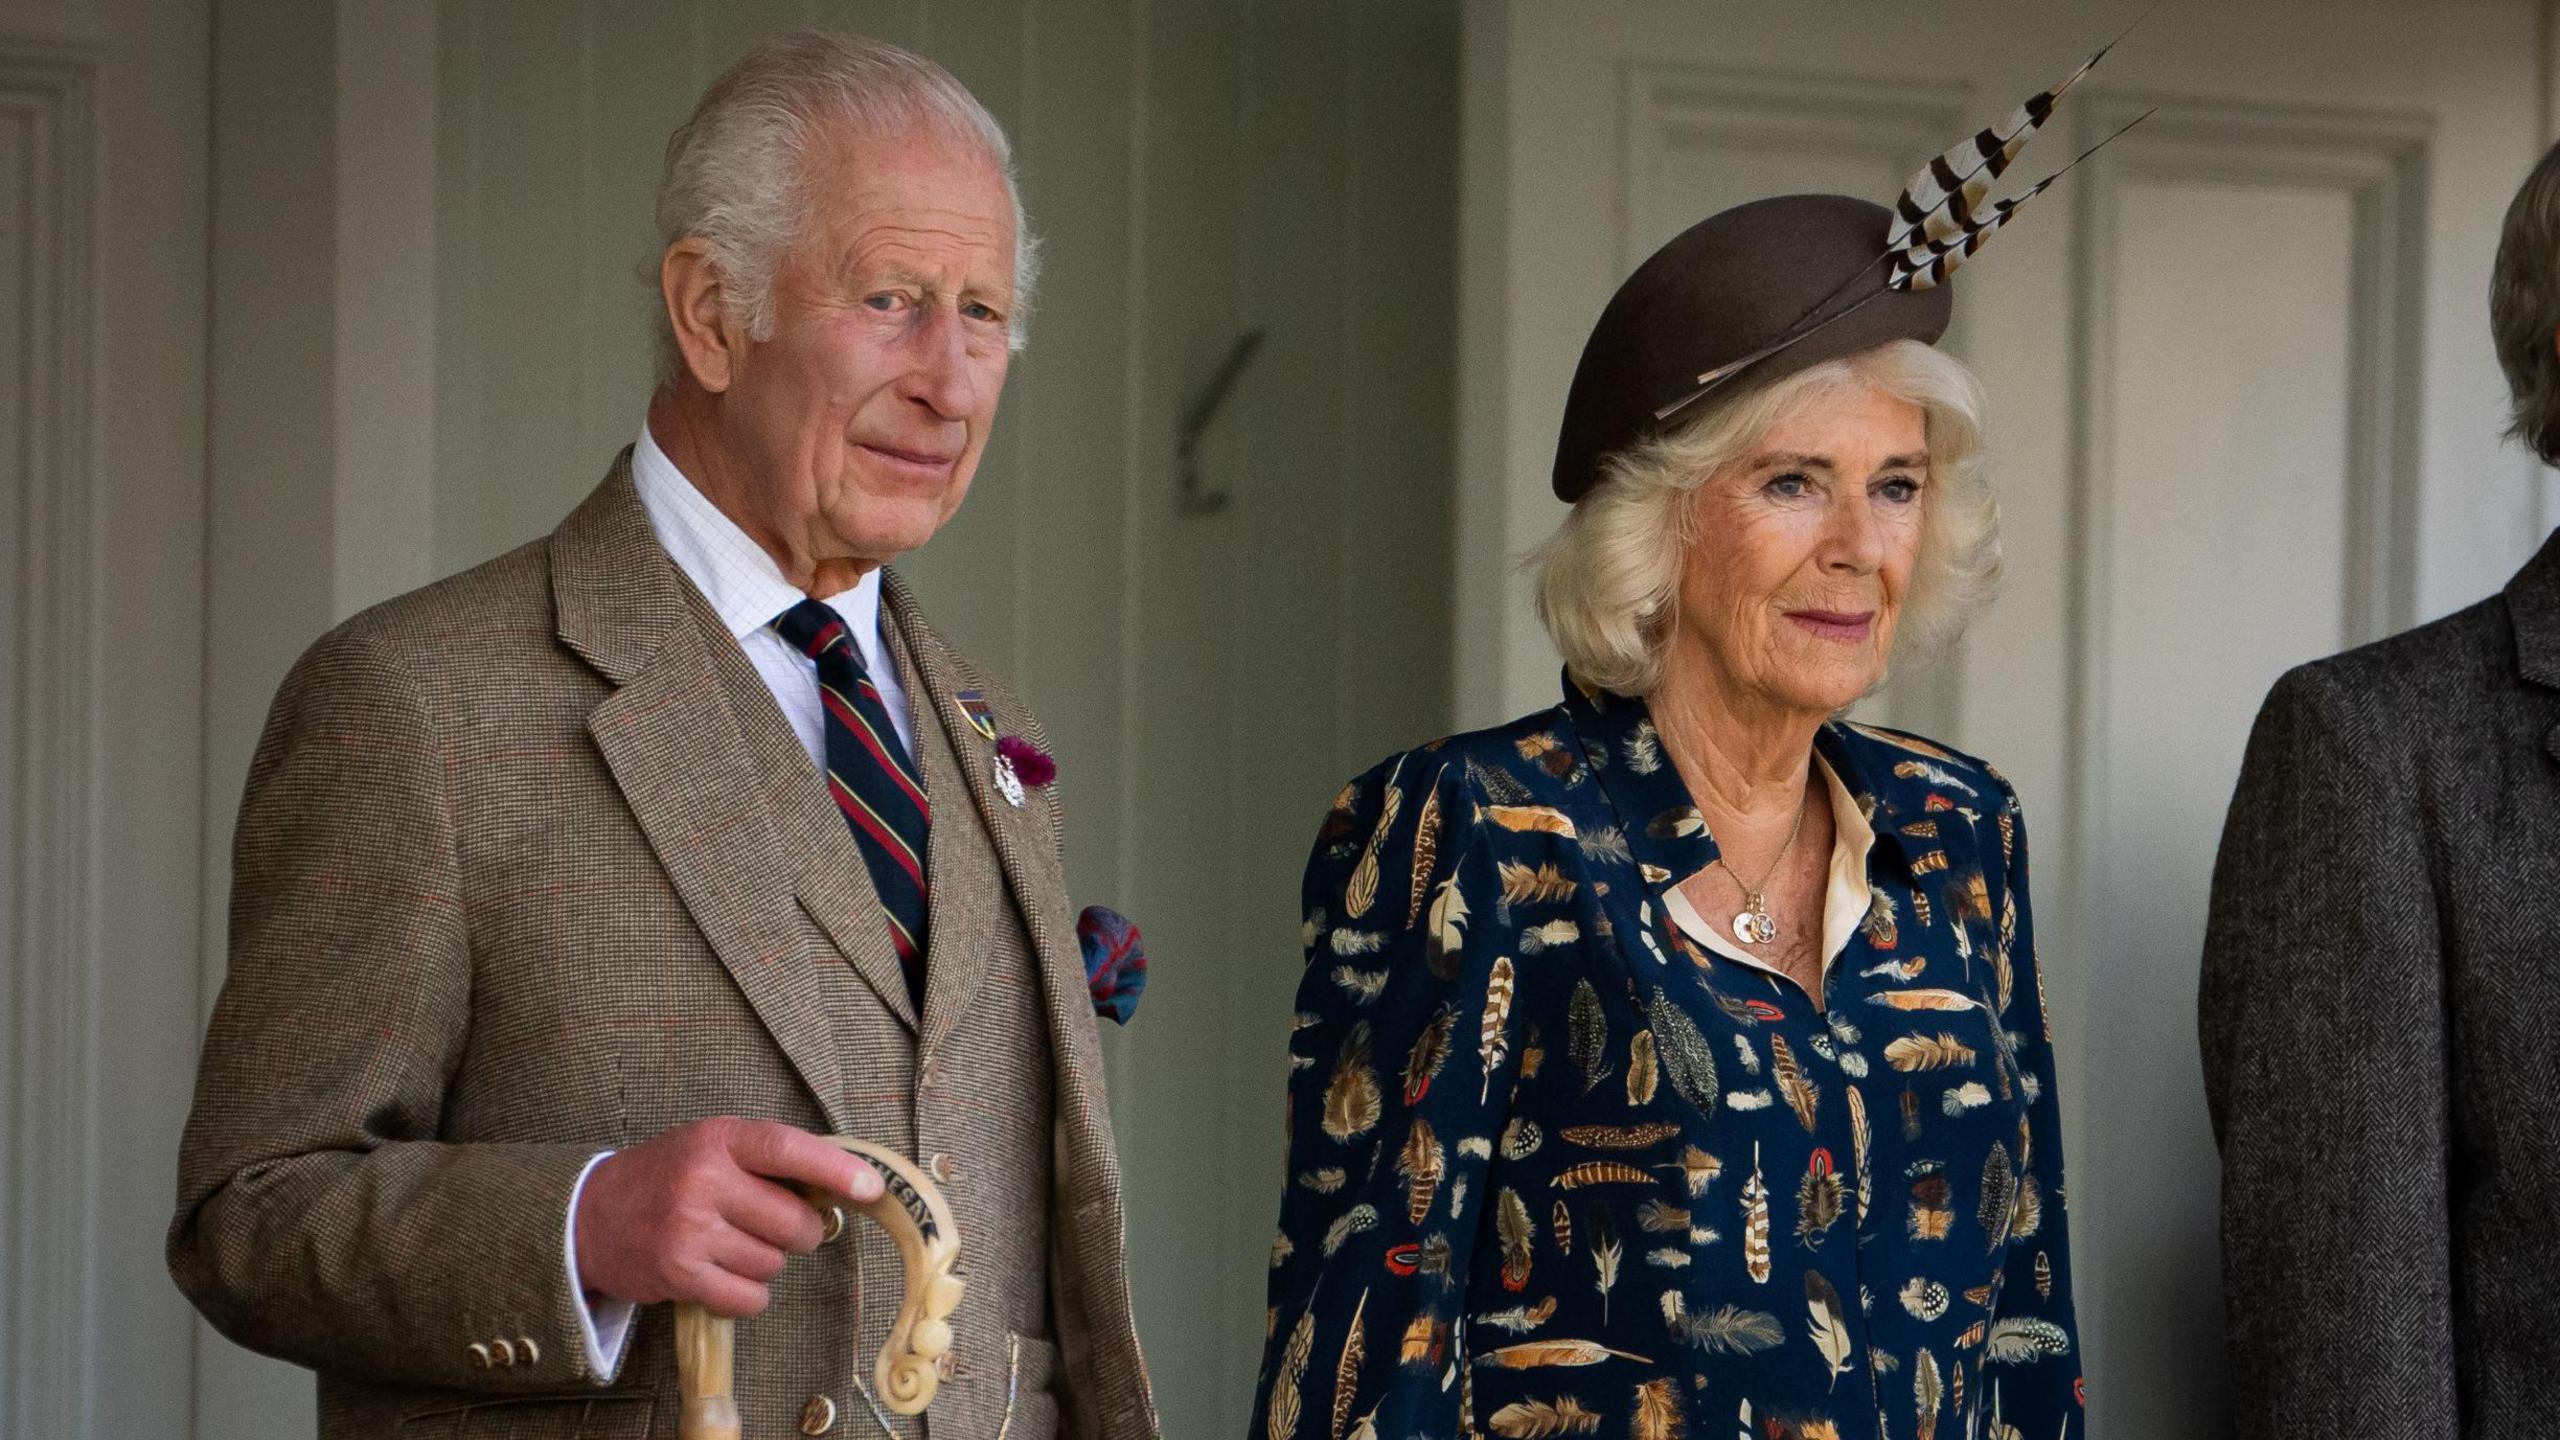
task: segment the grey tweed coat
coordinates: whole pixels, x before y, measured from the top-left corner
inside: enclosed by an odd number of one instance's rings
[[[893,573],[884,586],[885,631],[907,677],[922,765],[937,798],[929,857],[936,884],[923,1013],[914,1007],[849,831],[745,654],[654,538],[628,476],[629,453],[551,537],[358,616],[319,641],[286,679],[250,775],[236,843],[230,973],[213,1016],[182,1157],[169,1260],[181,1288],[233,1339],[317,1370],[323,1440],[392,1435],[547,1440],[674,1433],[671,1327],[651,1306],[612,1387],[587,1374],[562,1252],[570,1187],[590,1156],[708,1114],[742,1114],[959,1157],[943,1180],[960,1219],[969,1289],[929,1440],[1155,1440],[1156,1426],[1125,1287],[1123,1207],[1095,1023],[1061,868],[1055,787],[1016,807],[992,796],[988,750],[959,697],[983,692],[1003,732],[1040,739],[1034,717],[938,637]],[[876,1230],[859,1225],[784,1271],[770,1312],[740,1327],[738,1392],[749,1435],[878,1433],[854,1395],[891,1306],[861,1301],[890,1271]]]
[[[2237,1432],[2266,1440],[2344,1436],[2502,1440],[2546,1436],[2560,1420],[2560,982],[2560,534],[2496,596],[2434,624],[2290,672],[2273,689],[2256,724],[2221,844],[2201,987],[2200,1026],[2210,1108],[2223,1159],[2222,1235]]]

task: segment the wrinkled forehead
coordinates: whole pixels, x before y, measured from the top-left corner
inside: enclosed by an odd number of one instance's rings
[[[1777,451],[1800,456],[1836,456],[1842,460],[1872,463],[1880,457],[1926,457],[1929,450],[1929,416],[1926,407],[1862,376],[1847,374],[1819,379],[1784,397],[1743,451],[1744,458]]]
[[[926,127],[879,137],[838,129],[813,143],[803,164],[802,197],[809,220],[803,245],[818,251],[810,257],[825,268],[922,270],[914,277],[1010,288],[1017,240],[1017,215],[1002,165],[979,142]]]

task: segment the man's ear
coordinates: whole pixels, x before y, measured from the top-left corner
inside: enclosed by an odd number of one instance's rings
[[[731,322],[719,273],[713,264],[707,243],[697,237],[684,237],[671,244],[661,257],[660,292],[675,341],[691,377],[708,393],[722,393],[731,385],[743,335]]]

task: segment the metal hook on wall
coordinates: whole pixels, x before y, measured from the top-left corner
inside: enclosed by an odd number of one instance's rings
[[[1207,489],[1200,473],[1197,452],[1199,441],[1266,337],[1266,331],[1256,328],[1240,336],[1184,415],[1177,448],[1180,487],[1179,506],[1185,514],[1210,514],[1223,509],[1232,497],[1227,491]]]

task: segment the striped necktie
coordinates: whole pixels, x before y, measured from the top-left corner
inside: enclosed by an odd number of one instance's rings
[[[914,996],[921,994],[922,957],[927,936],[926,857],[929,807],[920,776],[901,743],[879,693],[866,674],[846,622],[825,603],[805,598],[772,622],[776,632],[815,662],[825,717],[824,744],[828,789],[850,826],[888,919],[891,938]]]

